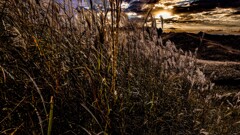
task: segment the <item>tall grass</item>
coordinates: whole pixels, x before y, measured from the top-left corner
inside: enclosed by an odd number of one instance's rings
[[[61,4],[50,1],[40,1],[39,4],[32,0],[19,1],[15,0],[2,0],[0,4],[0,15],[1,19],[0,26],[1,33],[0,38],[0,101],[1,105],[0,126],[0,134],[131,134],[219,134],[231,134],[239,132],[239,121],[238,100],[239,94],[234,94],[230,96],[215,94],[216,92],[212,90],[213,84],[207,79],[202,71],[204,67],[197,67],[195,54],[176,49],[175,44],[169,41],[163,45],[157,35],[155,24],[151,29],[151,34],[146,34],[145,30],[139,28],[137,23],[130,22],[121,10],[121,1],[109,1],[109,7],[98,11],[83,9],[73,9],[70,0],[66,0]],[[223,97],[232,99],[224,105]],[[234,122],[233,126],[228,124]]]

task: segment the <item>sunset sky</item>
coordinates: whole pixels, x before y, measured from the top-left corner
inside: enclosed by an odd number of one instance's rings
[[[178,31],[197,32],[202,31],[210,33],[223,34],[240,34],[240,0],[161,0],[155,3],[153,2],[157,0],[125,0],[123,5],[124,10],[128,15],[130,19],[135,19],[135,20],[144,18],[144,16],[149,9],[154,5],[154,9],[152,12],[153,16],[158,20],[161,15],[164,19],[164,27],[166,32],[173,31]],[[74,5],[77,5],[83,1],[85,1],[85,5],[86,7],[89,0],[73,0]],[[94,3],[99,3],[103,0],[93,0]],[[64,1],[62,0],[56,0],[59,1]]]
[[[240,34],[240,0],[162,0],[154,5],[155,7],[152,13],[157,19],[161,15],[165,20],[165,31],[182,31],[193,32],[204,31],[209,33],[224,34]],[[135,17],[144,17],[144,13],[150,8],[151,4],[147,4],[144,2],[133,2],[133,1],[129,3],[129,7],[125,10],[131,13],[136,11]]]

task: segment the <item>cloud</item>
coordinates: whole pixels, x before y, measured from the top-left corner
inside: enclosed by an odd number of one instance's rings
[[[193,13],[196,12],[209,11],[214,9],[218,7],[223,8],[236,8],[240,7],[240,0],[231,0],[231,3],[230,0],[185,0],[183,1],[177,2],[174,7],[174,12],[177,13],[189,12]]]

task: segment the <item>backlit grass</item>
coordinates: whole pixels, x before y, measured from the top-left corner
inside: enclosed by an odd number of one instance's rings
[[[109,1],[109,6],[100,11],[81,9],[77,11],[73,8],[66,8],[70,1],[65,0],[65,5],[60,5],[51,1],[39,4],[32,0],[19,1],[15,0],[1,0],[0,5],[0,15],[1,19],[0,26],[0,70],[0,134],[7,134],[136,134],[236,134],[240,132],[239,117],[239,93],[233,93],[229,94],[219,93],[214,89],[212,84],[202,71],[205,67],[197,67],[195,54],[191,52],[185,52],[176,48],[174,44],[170,41],[163,43],[157,34],[154,19],[150,19],[153,24],[148,34],[143,26],[129,21],[120,8],[121,1]]]

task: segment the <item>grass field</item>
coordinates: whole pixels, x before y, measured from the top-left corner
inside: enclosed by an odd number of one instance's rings
[[[205,68],[197,63],[197,52],[185,51],[176,47],[172,41],[163,42],[156,32],[155,20],[149,16],[145,19],[151,22],[152,26],[148,32],[144,26],[128,20],[126,15],[121,10],[121,0],[109,1],[110,7],[98,12],[91,10],[82,9],[78,11],[72,8],[66,9],[66,5],[70,2],[66,0],[64,5],[60,5],[51,1],[46,3],[37,3],[33,0],[25,0],[21,2],[17,0],[1,0],[0,5],[0,83],[0,134],[32,135],[45,134],[52,135],[71,134],[172,134],[184,135],[189,134],[227,134],[231,135],[240,133],[240,126],[239,93],[235,91],[227,91],[214,85],[204,73]]]

